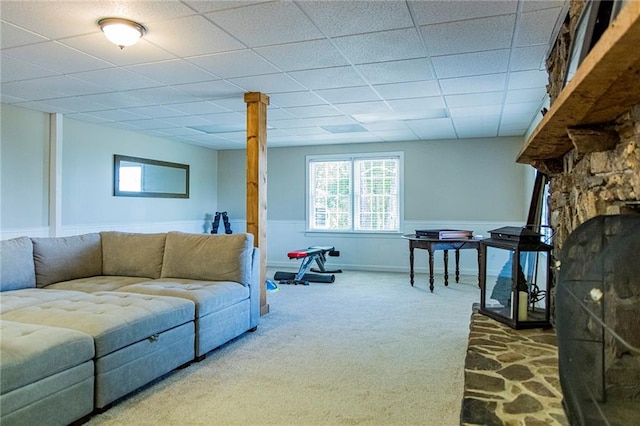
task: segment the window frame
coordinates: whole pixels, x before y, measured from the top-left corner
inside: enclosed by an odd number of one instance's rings
[[[362,235],[366,234],[387,235],[394,235],[401,234],[404,227],[404,152],[400,151],[392,152],[351,153],[339,154],[331,154],[309,155],[305,156],[305,233],[340,234],[355,234]],[[356,205],[355,198],[355,192],[353,186],[355,184],[354,167],[355,160],[366,160],[369,159],[398,159],[398,229],[386,231],[380,230],[355,230],[355,209]],[[310,164],[315,161],[349,161],[351,165],[350,169],[351,219],[351,228],[342,230],[324,229],[311,229],[311,208],[310,204],[312,198],[310,185],[311,183]]]

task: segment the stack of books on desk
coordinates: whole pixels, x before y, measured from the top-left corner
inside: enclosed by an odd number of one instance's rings
[[[417,237],[437,239],[469,239],[473,238],[473,231],[465,230],[441,229],[437,229],[433,230],[415,230]]]

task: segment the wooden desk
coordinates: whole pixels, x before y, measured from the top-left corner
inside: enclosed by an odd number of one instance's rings
[[[456,283],[459,282],[459,250],[464,249],[476,249],[478,256],[478,277],[480,280],[481,257],[479,247],[479,239],[437,239],[418,237],[414,234],[406,234],[401,237],[409,240],[410,258],[410,282],[413,287],[414,283],[414,249],[427,249],[429,256],[429,275],[430,291],[433,292],[434,286],[434,277],[433,268],[434,262],[433,257],[436,250],[444,250],[444,284],[448,287],[448,250],[455,250],[455,277]]]

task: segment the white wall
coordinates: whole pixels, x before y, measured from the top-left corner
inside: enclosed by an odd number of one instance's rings
[[[0,221],[0,229],[13,228],[33,228],[42,229],[48,225],[48,198],[49,148],[48,144],[49,126],[49,115],[13,107],[2,104],[0,111],[0,160],[1,164],[0,173],[1,198]]]
[[[526,218],[530,196],[529,167],[515,163],[515,158],[524,141],[520,138],[477,139],[406,142],[386,144],[363,144],[269,148],[267,155],[267,202],[268,212],[267,235],[267,262],[270,267],[297,269],[299,262],[287,260],[286,252],[312,245],[332,245],[342,252],[340,258],[329,258],[332,266],[348,269],[389,270],[406,271],[409,266],[407,241],[398,234],[393,235],[322,233],[308,233],[305,228],[306,155],[319,154],[394,151],[404,151],[404,233],[413,233],[415,229],[446,228],[470,229],[477,235],[488,235],[489,230],[505,226],[522,226]],[[245,208],[245,150],[218,151],[219,167],[218,207],[229,212],[234,232],[244,230]],[[461,268],[464,273],[477,274],[477,259],[473,250],[461,251]],[[416,270],[423,273],[427,270],[426,252],[418,251],[416,255]],[[437,253],[436,271],[443,270],[442,253]],[[453,268],[453,252],[449,264]]]
[[[62,144],[61,233],[66,235],[110,229],[115,230],[149,232],[172,230],[204,232],[205,216],[217,210],[217,151],[90,123],[64,118]],[[48,236],[49,115],[2,104],[2,207],[1,238],[8,238],[19,235]],[[113,196],[113,154],[141,157],[190,165],[190,199],[121,197]]]

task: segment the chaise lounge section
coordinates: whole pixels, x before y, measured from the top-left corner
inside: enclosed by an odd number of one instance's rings
[[[104,232],[69,237],[51,238],[20,238],[1,242],[1,283],[0,317],[2,337],[0,341],[1,407],[3,424],[22,424],[36,421],[41,424],[67,424],[96,410],[107,409],[111,403],[180,366],[204,358],[209,351],[257,327],[259,320],[258,252],[250,234],[224,235],[203,235],[174,232],[163,234],[138,234],[114,232]],[[78,387],[91,387],[91,392],[83,391],[84,398],[66,398],[70,385],[46,386],[42,384],[65,379],[64,374],[74,377]],[[59,365],[55,359],[77,341],[91,342],[91,351],[80,351]],[[40,359],[39,375],[21,374],[31,368],[34,359]],[[63,410],[65,415],[44,417],[36,412],[55,412]],[[41,335],[45,329],[52,338],[41,342],[36,336]],[[87,405],[87,393],[92,403]]]

